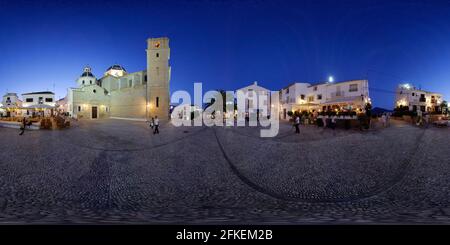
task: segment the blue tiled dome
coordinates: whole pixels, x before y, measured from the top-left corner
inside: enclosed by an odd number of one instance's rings
[[[120,65],[116,64],[111,66],[107,69],[107,71],[112,70],[124,70],[122,71],[126,72],[125,68]]]
[[[90,72],[83,72],[81,76],[82,77],[94,77],[92,73]]]

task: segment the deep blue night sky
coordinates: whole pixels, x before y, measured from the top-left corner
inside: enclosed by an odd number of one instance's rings
[[[235,89],[247,85],[256,80],[261,85],[273,90],[277,90],[294,81],[316,82],[326,80],[330,74],[338,80],[369,78],[372,100],[375,106],[393,108],[394,89],[398,83],[409,82],[428,90],[442,92],[446,100],[450,99],[450,1],[317,1],[173,1],[169,4],[162,1],[108,1],[103,3],[99,1],[0,1],[0,43],[2,59],[0,63],[0,93],[11,92],[22,93],[56,88],[57,98],[65,96],[67,88],[76,86],[75,80],[82,72],[83,67],[89,63],[98,79],[112,63],[120,63],[130,72],[146,69],[146,38],[151,37],[168,36],[171,40],[172,91],[183,89],[192,90],[193,82],[203,81],[205,89]]]

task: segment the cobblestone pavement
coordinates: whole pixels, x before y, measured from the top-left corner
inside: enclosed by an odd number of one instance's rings
[[[177,223],[308,224],[350,223],[355,224],[386,223],[450,223],[450,129],[429,128],[425,130],[399,123],[387,128],[367,132],[336,130],[324,130],[311,126],[301,126],[301,135],[295,135],[290,125],[282,123],[278,137],[268,139],[258,138],[259,130],[254,128],[218,128],[190,127],[176,128],[169,124],[162,125],[160,135],[153,135],[144,123],[112,120],[82,121],[70,129],[58,131],[26,131],[23,136],[18,136],[18,130],[0,128],[0,223],[135,223],[168,224]]]

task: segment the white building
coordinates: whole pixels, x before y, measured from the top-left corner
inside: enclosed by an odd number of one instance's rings
[[[58,112],[65,113],[63,112],[68,112],[69,110],[68,105],[68,101],[67,96],[65,97],[60,99],[56,101],[56,107],[58,111]]]
[[[22,94],[22,97],[23,101],[22,106],[25,108],[34,107],[38,107],[44,105],[46,105],[50,107],[55,107],[54,93],[49,91],[41,91],[43,92],[38,92],[26,93]]]
[[[41,115],[42,116],[50,116],[53,111],[55,107],[54,93],[49,91],[42,91],[40,92],[36,92],[26,93],[22,94],[23,101],[22,106],[23,114],[29,116]]]
[[[10,108],[14,107],[17,108],[22,106],[22,102],[19,98],[16,93],[8,93],[4,95],[2,100],[2,104],[5,108],[12,107]]]
[[[2,111],[2,115],[5,116],[13,116],[11,117],[17,116],[21,114],[20,108],[22,107],[22,102],[19,98],[16,93],[8,93],[3,96],[1,105]]]
[[[358,110],[363,111],[365,107],[366,103],[370,103],[368,80],[348,80],[350,81],[332,82],[323,82],[315,84],[305,83],[293,83],[280,90],[280,115],[282,119],[288,119],[287,115],[289,111],[317,111],[317,112],[333,110],[347,110],[351,111]]]
[[[398,107],[402,106],[404,107],[408,106],[410,111],[416,111],[420,110],[423,112],[440,112],[441,109],[440,106],[443,100],[442,94],[430,92],[423,90],[417,88],[409,84],[402,84],[397,87],[396,93],[396,101],[395,106]]]
[[[240,112],[243,119],[246,116],[263,114],[266,115],[270,115],[271,101],[270,90],[258,85],[256,81],[254,83],[248,86],[238,89],[235,93],[242,92],[245,97],[245,111]]]

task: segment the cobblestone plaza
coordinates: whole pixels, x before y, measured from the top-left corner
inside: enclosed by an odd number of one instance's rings
[[[301,135],[294,135],[290,124],[280,124],[280,134],[274,138],[260,138],[258,128],[178,127],[163,123],[160,135],[153,135],[147,124],[140,122],[106,119],[94,121],[80,121],[69,130],[49,131],[27,131],[20,137],[18,130],[0,128],[0,224],[26,223],[45,224],[99,223],[174,224],[178,223],[199,224],[299,224],[450,223],[450,151],[450,129],[435,128],[421,129],[397,121],[389,128],[362,132],[355,130],[323,130],[314,126],[301,126]]]

